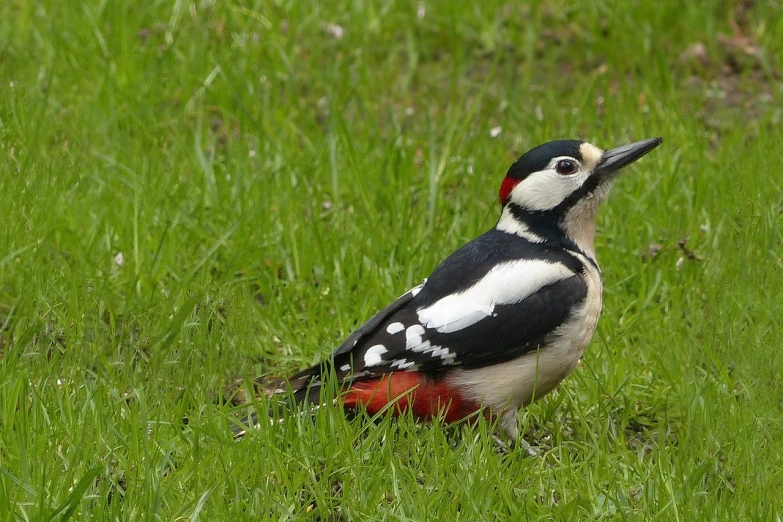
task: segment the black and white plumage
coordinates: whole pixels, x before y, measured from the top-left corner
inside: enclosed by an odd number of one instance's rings
[[[495,227],[454,252],[437,267],[424,283],[408,291],[353,332],[333,353],[331,363],[344,390],[342,401],[347,408],[364,407],[373,414],[397,400],[391,412],[410,410],[419,417],[445,416],[446,422],[461,419],[484,407],[502,416],[502,425],[509,435],[516,437],[516,409],[549,392],[574,369],[595,330],[601,310],[601,277],[594,251],[595,219],[599,204],[606,198],[617,171],[657,147],[663,140],[655,138],[606,151],[580,140],[555,141],[536,147],[519,158],[509,170],[500,188],[501,215]],[[300,400],[317,396],[325,366],[317,365],[292,377],[288,382]]]

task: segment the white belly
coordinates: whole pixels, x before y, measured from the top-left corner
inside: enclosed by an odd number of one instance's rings
[[[467,370],[457,369],[450,377],[450,383],[465,391],[468,398],[499,410],[516,409],[548,393],[574,369],[588,344],[596,327],[600,315],[602,303],[601,294],[602,289],[600,275],[591,265],[587,275],[587,298],[572,314],[568,321],[559,327],[553,334],[554,341],[538,350],[501,364],[480,368]]]

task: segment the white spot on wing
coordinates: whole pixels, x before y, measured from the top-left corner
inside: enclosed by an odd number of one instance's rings
[[[409,327],[406,331],[406,349],[411,349],[421,344],[422,342],[422,336],[425,332],[425,329],[421,325],[417,324]]]
[[[382,345],[378,344],[370,347],[367,351],[364,356],[364,361],[366,366],[369,367],[378,365],[382,363],[381,355],[388,352],[386,347]]]
[[[350,371],[351,368],[349,364],[346,364],[340,367],[340,371]]]
[[[453,361],[457,355],[450,352],[448,348],[444,347],[441,347],[433,350],[432,355],[434,357],[440,357],[443,361],[449,360]]]
[[[396,322],[389,324],[386,329],[387,333],[392,334],[392,335],[397,333],[405,329],[404,325],[400,322]]]
[[[424,285],[424,283],[421,284],[413,288],[409,291],[414,298],[421,290]]]
[[[411,368],[416,369],[416,363],[413,361],[409,361],[403,358],[404,359],[399,359],[394,361],[391,365],[392,368],[396,368],[400,370],[410,369]]]
[[[432,345],[428,340],[412,348],[410,350],[417,353],[428,354],[434,358],[439,358],[447,364],[453,363],[456,357],[456,354],[451,352],[448,348],[437,345]]]
[[[520,302],[543,287],[574,275],[563,263],[553,263],[541,260],[518,260],[500,264],[494,267],[478,282],[463,292],[447,295],[428,307],[418,310],[418,317],[421,323],[442,333],[451,333],[468,327],[492,315],[495,305],[511,304]]]

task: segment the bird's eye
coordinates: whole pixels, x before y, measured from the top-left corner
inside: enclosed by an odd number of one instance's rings
[[[569,175],[575,173],[577,170],[577,165],[575,161],[566,159],[558,161],[555,168],[558,174],[563,175]]]

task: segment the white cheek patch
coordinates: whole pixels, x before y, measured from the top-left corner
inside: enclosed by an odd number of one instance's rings
[[[589,175],[584,172],[566,176],[558,174],[553,168],[533,173],[517,185],[511,192],[511,201],[526,209],[535,210],[548,210],[555,207],[583,185]]]
[[[543,287],[574,275],[564,264],[557,262],[553,263],[541,260],[518,260],[497,265],[473,286],[462,292],[446,296],[428,307],[417,310],[419,321],[427,327],[442,333],[452,333],[468,327],[488,317],[492,316],[496,305],[511,304],[520,302]]]

